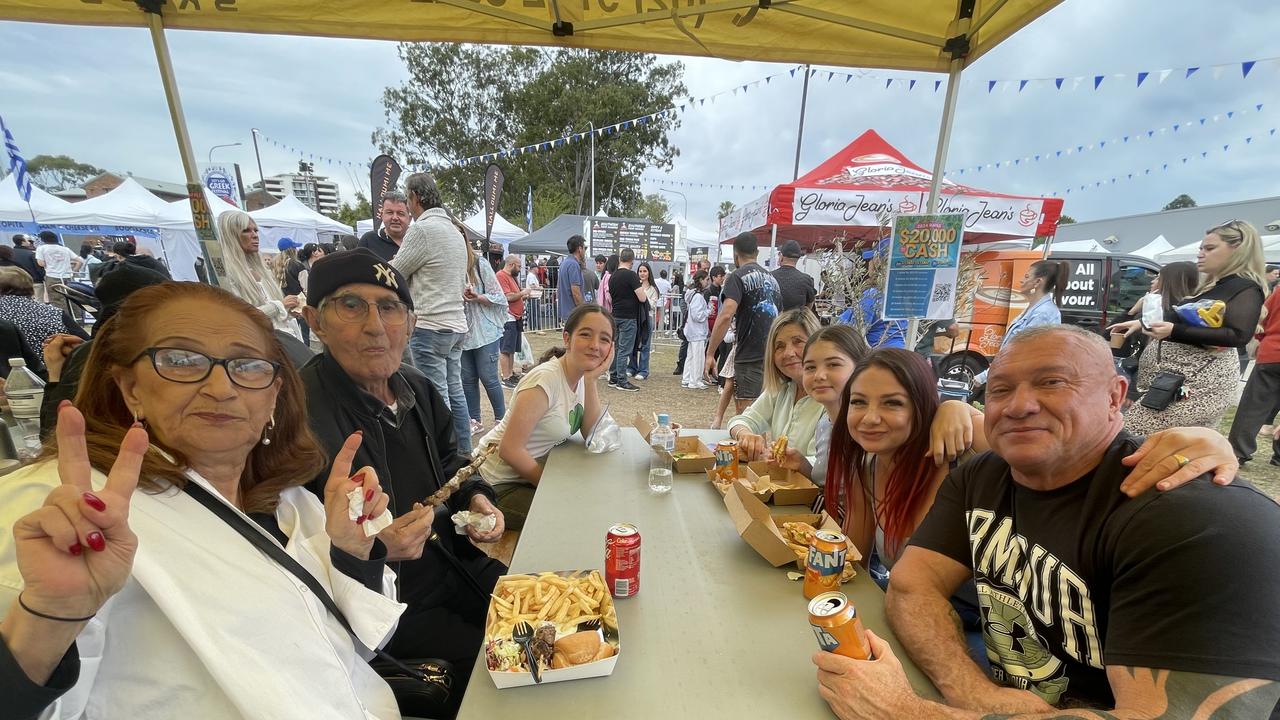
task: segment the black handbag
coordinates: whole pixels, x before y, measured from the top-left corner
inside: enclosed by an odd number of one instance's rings
[[[1187,396],[1184,386],[1187,377],[1182,373],[1174,371],[1159,371],[1153,378],[1148,388],[1139,401],[1143,406],[1156,411],[1164,411],[1175,402]],[[1163,340],[1158,340],[1157,345],[1157,364],[1162,362]],[[1213,357],[1201,367],[1199,372],[1203,372],[1213,362]]]
[[[270,557],[303,582],[349,634],[357,650],[370,651],[378,657],[369,664],[390,686],[402,714],[421,718],[448,717],[454,712],[448,709],[454,677],[452,665],[445,660],[431,659],[398,660],[380,649],[366,648],[328,592],[315,577],[249,521],[197,483],[188,481],[183,488],[186,493],[233,528],[255,547]]]

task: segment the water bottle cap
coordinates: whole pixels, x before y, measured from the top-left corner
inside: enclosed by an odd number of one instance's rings
[[[10,367],[25,367],[25,360],[22,358],[9,358],[8,363]]]
[[[658,423],[661,425],[668,425],[670,422],[668,414],[664,413],[660,413],[658,416]]]

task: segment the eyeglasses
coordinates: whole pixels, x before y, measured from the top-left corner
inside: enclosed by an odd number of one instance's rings
[[[368,316],[370,305],[376,306],[379,318],[385,326],[399,326],[406,323],[409,312],[408,305],[401,301],[385,299],[372,303],[356,295],[341,295],[336,297],[325,300],[323,304],[333,306],[339,319],[348,323],[364,322]]]
[[[153,368],[160,377],[173,382],[190,384],[201,382],[210,376],[214,366],[222,365],[232,383],[247,389],[264,389],[271,386],[278,374],[280,364],[266,359],[249,357],[229,358],[215,358],[192,350],[168,347],[152,347],[145,350],[133,359],[131,365],[145,356],[149,357]]]

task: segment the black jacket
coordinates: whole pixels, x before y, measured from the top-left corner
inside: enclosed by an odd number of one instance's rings
[[[353,463],[353,469],[368,465],[375,469],[382,487],[390,496],[393,515],[400,516],[426,497],[396,490],[406,484],[405,479],[392,477],[386,460],[386,424],[377,417],[382,408],[380,403],[362,391],[327,351],[312,359],[300,371],[305,388],[311,428],[330,457],[336,454],[349,435],[358,429],[363,431],[363,441]],[[429,493],[437,490],[468,462],[468,458],[458,453],[451,415],[440,394],[420,371],[403,364],[399,372],[415,395],[414,411],[428,434],[423,440],[431,463],[421,470]],[[427,547],[419,560],[389,563],[398,575],[401,601],[411,604],[410,612],[444,603],[451,594],[468,592],[457,570],[433,548]],[[435,514],[434,527],[442,546],[465,563],[485,556],[463,535],[457,535],[450,517],[455,512],[468,509],[472,497],[480,493],[494,500],[493,488],[477,474],[463,484]],[[321,496],[329,473],[327,469],[308,487]]]
[[[33,282],[38,284],[45,282],[45,275],[44,268],[39,265],[35,258],[34,250],[26,248],[22,248],[14,247],[14,262],[28,272],[33,277]]]

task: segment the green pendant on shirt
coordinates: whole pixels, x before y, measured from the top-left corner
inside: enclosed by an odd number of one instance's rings
[[[581,403],[575,405],[569,414],[569,421],[571,434],[579,432],[581,428],[584,411]]]

